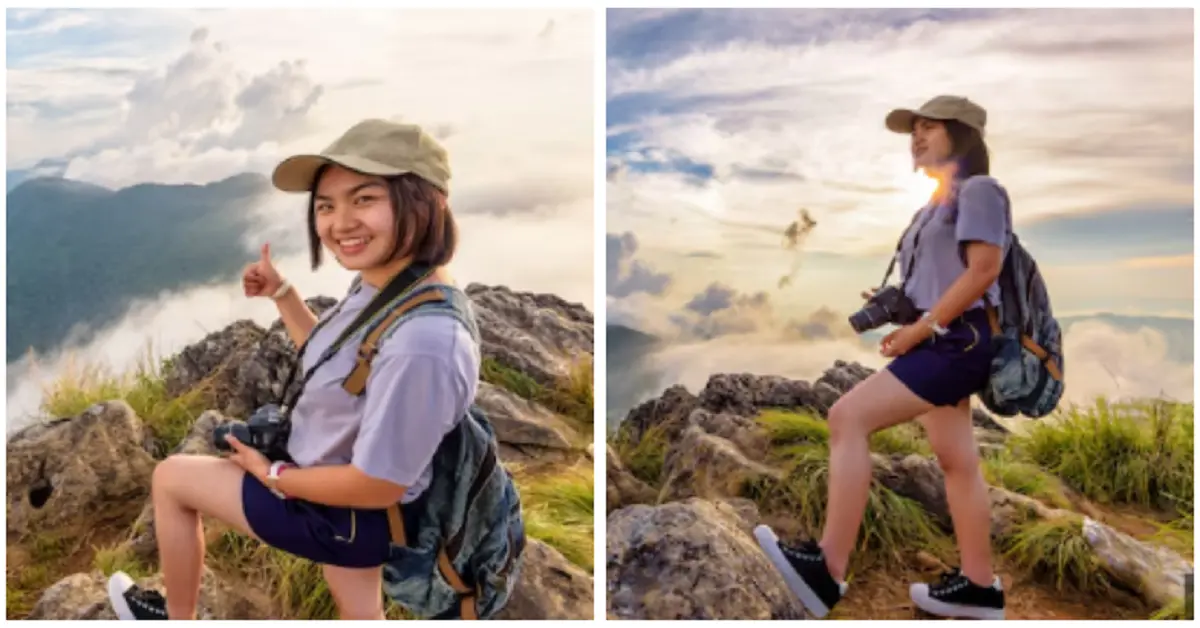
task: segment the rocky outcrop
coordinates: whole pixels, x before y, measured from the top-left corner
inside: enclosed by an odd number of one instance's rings
[[[213,432],[219,426],[248,416],[256,407],[277,401],[297,353],[280,320],[265,329],[249,321],[238,321],[183,349],[165,363],[167,395],[173,397],[200,389],[210,409],[199,416],[179,444],[168,450],[124,401],[101,402],[80,415],[36,424],[11,436],[8,445],[8,536],[23,556],[32,553],[20,546],[26,537],[47,532],[73,540],[102,527],[105,541],[116,541],[116,552],[152,568],[158,562],[154,515],[149,490],[155,462],[172,453],[214,455]],[[484,353],[549,386],[557,384],[580,358],[591,358],[592,316],[584,307],[552,297],[473,285],[467,290],[474,302],[485,341]],[[591,457],[591,434],[542,405],[483,381],[476,400],[495,426],[504,464],[515,468],[531,465],[543,473],[562,463],[574,464]],[[593,614],[593,577],[567,560],[554,548],[529,536],[523,567],[511,601],[502,616],[508,619],[590,619]],[[37,599],[30,617],[51,619],[113,619],[107,596],[106,579],[100,572],[66,573],[64,565],[53,565],[49,573],[65,575],[35,597],[22,591],[23,604]],[[273,611],[270,596],[254,587],[271,586],[224,572],[218,575],[206,570],[201,595],[200,618],[267,619]],[[74,565],[92,564],[91,544],[82,543],[62,562]],[[334,299],[319,296],[307,302],[319,314],[335,304]],[[205,519],[206,534],[211,542],[227,527]],[[140,582],[162,590],[160,573]]]
[[[11,436],[7,446],[6,488],[7,500],[6,520],[9,535],[39,534],[74,536],[90,529],[99,522],[126,517],[136,512],[147,494],[154,461],[147,449],[148,434],[142,422],[125,401],[115,401],[95,405],[77,417],[61,419],[28,427]]]
[[[752,505],[740,499],[737,505],[693,499],[657,506],[634,505],[609,514],[607,526],[607,594],[609,615],[618,619],[678,620],[683,619],[725,619],[754,620],[798,618],[803,610],[794,602],[782,579],[767,560],[750,535],[758,516]]]
[[[481,331],[483,355],[528,375],[543,386],[550,386],[570,374],[573,364],[570,357],[594,351],[593,315],[580,305],[567,302],[556,296],[513,291],[505,287],[488,287],[471,283],[465,290],[472,300]]]
[[[634,447],[650,434],[665,435],[666,446],[660,484],[653,505],[643,497],[631,498],[630,476],[619,459],[609,461],[609,501],[618,505],[608,513],[609,615],[620,618],[772,618],[791,611],[778,605],[777,591],[773,567],[753,564],[761,554],[745,521],[736,526],[714,506],[747,493],[747,486],[767,487],[789,483],[786,469],[773,466],[767,434],[755,419],[765,408],[801,411],[823,418],[840,397],[874,372],[861,365],[839,361],[812,384],[780,377],[717,373],[695,396],[679,385],[636,407],[617,430],[623,446]],[[1192,570],[1191,564],[1171,550],[1145,543],[1095,520],[1083,504],[1083,516],[994,485],[988,489],[991,506],[991,536],[999,543],[1007,542],[1023,523],[1050,521],[1076,527],[1112,580],[1137,593],[1157,609],[1182,598],[1184,575]],[[917,503],[945,533],[953,532],[942,469],[932,456],[871,454],[875,484]],[[980,450],[1004,449],[1009,432],[981,409],[972,417]],[[771,512],[772,519],[787,520],[787,512]],[[753,594],[734,594],[732,589],[745,589]]]

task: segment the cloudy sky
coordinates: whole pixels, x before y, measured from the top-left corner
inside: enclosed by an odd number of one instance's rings
[[[460,220],[463,243],[452,269],[462,284],[477,281],[552,293],[593,306],[594,23],[589,10],[485,11],[269,10],[7,11],[7,151],[9,187],[30,176],[50,173],[115,188],[146,182],[203,184],[243,172],[267,173],[286,154],[320,150],[355,122],[368,117],[403,119],[423,125],[442,140],[450,152],[453,172],[451,204]],[[150,341],[167,351],[245,315],[267,323],[277,314],[269,303],[247,302],[235,285],[171,295],[137,306],[136,312],[82,354],[120,360]],[[304,294],[343,295],[349,276],[332,264],[314,276],[303,252],[303,199],[279,193],[262,207],[246,208],[261,218],[259,231],[245,235],[247,252],[251,257],[265,238],[281,253],[276,262]]]
[[[926,180],[911,171],[907,137],[886,132],[882,118],[894,106],[916,107],[938,93],[965,95],[987,108],[992,171],[1011,194],[1019,235],[1043,265],[1057,315],[1075,318],[1106,312],[1142,317],[1193,317],[1193,20],[1192,11],[1031,11],[611,10],[607,20],[608,318],[674,339],[678,346],[662,361],[673,377],[698,387],[711,370],[751,370],[810,376],[838,356],[883,364],[873,350],[846,337],[845,315],[861,305],[860,290],[878,284],[896,239],[927,193]],[[1169,360],[1162,335],[1152,330],[1115,330],[1088,320],[1068,332],[1068,389],[1084,396],[1099,392],[1168,393],[1191,399],[1192,366]],[[804,207],[817,223],[794,250],[786,247],[783,232]],[[804,350],[778,340],[779,336],[810,343]]]

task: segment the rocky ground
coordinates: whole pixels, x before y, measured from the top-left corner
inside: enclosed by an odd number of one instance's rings
[[[265,330],[248,321],[237,321],[167,359],[160,378],[135,382],[123,398],[90,398],[77,412],[49,418],[11,436],[7,446],[7,615],[9,619],[113,619],[105,591],[106,574],[121,568],[151,585],[160,586],[149,496],[150,477],[156,462],[173,452],[212,453],[212,429],[278,397],[295,352],[280,321]],[[591,369],[593,322],[590,311],[552,296],[472,284],[468,288],[483,332],[484,378],[477,400],[496,426],[505,465],[515,472],[527,510],[531,538],[519,583],[504,619],[588,619],[593,613],[591,505]],[[332,604],[315,567],[235,535],[207,521],[208,565],[202,586],[201,617],[222,619],[317,618],[332,617]],[[556,518],[556,505],[541,503],[567,472],[586,479],[578,508],[586,508],[586,522]],[[318,313],[333,305],[335,300],[321,296],[308,302]],[[398,608],[388,614],[404,616]]]
[[[758,523],[769,523],[784,540],[821,533],[828,461],[826,415],[834,401],[873,371],[839,361],[814,383],[746,374],[714,374],[697,396],[678,385],[629,412],[607,447],[607,615],[617,619],[787,619],[803,613],[757,545],[751,532]],[[1009,618],[1145,618],[1165,611],[1168,615],[1180,613],[1185,573],[1191,573],[1191,517],[1159,508],[1096,502],[1039,467],[1012,457],[1017,438],[981,410],[973,414],[992,502],[992,532],[998,571],[1007,589]],[[907,597],[910,581],[930,581],[956,559],[941,470],[916,424],[876,434],[872,441],[874,482],[858,550],[852,560],[849,593],[831,617],[861,619],[911,618],[918,613]],[[1186,411],[1186,473],[1191,475],[1191,406]]]

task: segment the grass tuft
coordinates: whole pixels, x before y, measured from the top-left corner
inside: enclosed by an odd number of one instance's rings
[[[1003,554],[1013,567],[1032,577],[1051,584],[1059,590],[1070,589],[1100,595],[1108,594],[1113,589],[1113,584],[1089,544],[1082,530],[1082,519],[1073,516],[1054,520],[1032,520],[1018,524],[1012,532],[1001,540]]]
[[[1060,480],[1034,464],[1014,459],[1011,455],[1003,453],[994,453],[983,458],[983,472],[985,479],[989,484],[1007,489],[1016,493],[1030,497],[1057,508],[1071,508],[1071,503],[1062,488]]]
[[[612,444],[619,458],[633,476],[653,487],[659,486],[668,446],[665,426],[655,425],[645,431],[636,443],[631,441],[628,430],[620,430],[613,439]]]
[[[131,371],[119,376],[100,364],[83,362],[74,357],[69,358],[59,376],[44,389],[40,411],[42,419],[77,416],[95,404],[115,400],[126,401],[151,432],[158,444],[158,457],[164,456],[184,439],[194,422],[210,405],[210,391],[202,385],[173,398],[167,395],[164,363],[148,349]]]
[[[524,478],[518,476],[517,482],[522,501],[527,533],[530,537],[538,539],[557,549],[568,560],[590,572],[594,570],[594,492],[593,469],[589,466],[581,466],[559,474]]]
[[[101,548],[96,548],[93,558],[93,568],[100,571],[106,576],[110,576],[114,573],[120,571],[126,573],[136,580],[153,574],[155,569],[136,558],[128,545],[117,544]]]
[[[552,387],[545,387],[529,376],[490,357],[483,358],[481,368],[481,379],[491,384],[505,389],[525,399],[536,402],[559,414],[567,417],[583,428],[590,428],[594,423],[594,393],[593,364],[590,356],[585,355],[574,364],[566,376],[561,378]]]
[[[1155,401],[1126,404],[1114,404],[1102,399],[1091,407],[1065,409],[1055,421],[1034,424],[1026,435],[1013,437],[1012,445],[1019,457],[1028,460],[1058,476],[1071,488],[1098,502],[1135,504],[1185,514],[1192,513],[1194,508],[1193,442],[1193,405]]]

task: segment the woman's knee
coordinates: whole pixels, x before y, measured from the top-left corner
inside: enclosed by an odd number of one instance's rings
[[[173,487],[178,486],[178,481],[187,463],[183,455],[174,454],[156,464],[153,471],[151,481],[152,495],[156,498],[173,493]]]
[[[848,394],[836,401],[827,414],[827,420],[831,443],[835,443],[848,438],[863,437],[861,426],[856,423],[857,418],[853,400]]]
[[[980,469],[980,458],[973,442],[957,442],[948,444],[934,452],[939,466],[945,477],[960,477],[964,475],[978,473]]]

